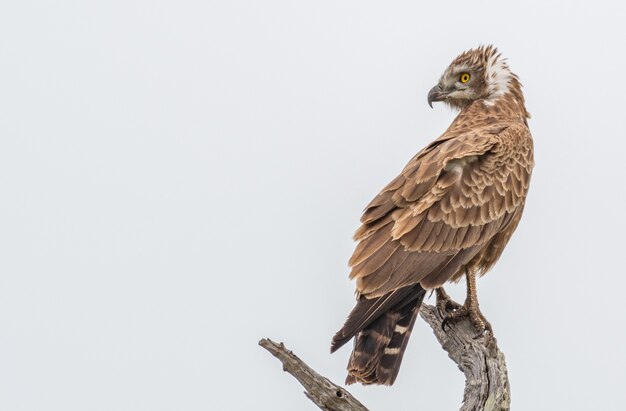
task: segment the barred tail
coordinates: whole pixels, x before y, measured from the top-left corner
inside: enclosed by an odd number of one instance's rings
[[[361,297],[344,326],[333,339],[331,351],[336,350],[354,336],[355,338],[354,348],[349,360],[347,384],[354,383],[392,385],[397,377],[407,344],[426,291],[419,284],[398,290],[384,296],[370,300]]]

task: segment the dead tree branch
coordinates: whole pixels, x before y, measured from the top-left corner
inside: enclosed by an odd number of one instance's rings
[[[466,379],[463,402],[460,411],[508,411],[510,407],[510,391],[504,355],[498,348],[495,337],[484,337],[476,338],[476,331],[469,320],[463,319],[446,327],[445,332],[442,328],[443,316],[435,306],[423,305],[420,311],[422,317],[431,327],[442,347],[465,375]],[[361,403],[343,388],[317,373],[282,344],[278,344],[268,339],[262,339],[259,344],[282,362],[284,370],[296,378],[306,390],[304,394],[321,409],[327,411],[368,411]]]
[[[465,386],[462,411],[508,411],[510,407],[510,390],[504,354],[498,349],[495,337],[486,337],[476,338],[476,330],[469,320],[465,319],[443,330],[441,325],[444,318],[436,307],[424,305],[420,310],[421,317],[429,324],[442,347],[465,375]]]
[[[259,344],[282,362],[284,371],[287,372],[296,378],[306,390],[304,394],[321,409],[327,411],[369,411],[362,404],[343,388],[331,382],[331,381],[317,373],[292,352],[285,347],[283,343],[278,344],[268,339],[261,339]]]

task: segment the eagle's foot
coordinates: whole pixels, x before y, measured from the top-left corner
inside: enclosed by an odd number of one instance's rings
[[[453,312],[460,309],[463,306],[451,299],[451,298],[445,291],[442,286],[436,289],[436,305],[441,313],[447,315],[451,312]]]
[[[448,313],[442,323],[442,327],[445,331],[446,326],[453,322],[457,322],[466,317],[467,317],[475,328],[479,331],[475,338],[479,338],[487,334],[493,335],[491,324],[479,310],[477,302],[472,299],[468,299],[464,304],[454,311]]]

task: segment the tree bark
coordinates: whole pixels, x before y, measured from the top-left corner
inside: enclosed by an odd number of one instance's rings
[[[284,371],[287,372],[296,378],[306,390],[304,394],[321,409],[327,411],[367,411],[369,410],[343,388],[335,384],[326,378],[317,373],[292,352],[285,347],[283,343],[278,344],[268,339],[261,339],[259,344],[282,362]]]
[[[476,339],[476,330],[468,319],[464,319],[443,330],[441,325],[444,317],[436,307],[425,305],[420,310],[421,317],[430,325],[437,339],[449,356],[458,366],[465,376],[465,385],[463,401],[460,411],[508,411],[510,407],[510,389],[504,355],[498,348],[495,336],[484,336]]]
[[[450,324],[443,331],[442,324],[444,317],[435,306],[423,305],[420,310],[421,317],[429,324],[442,347],[465,375],[465,387],[462,406],[459,411],[508,411],[510,407],[510,391],[504,355],[498,348],[495,336],[486,336],[476,337],[476,330],[467,318]],[[304,394],[321,409],[327,411],[368,411],[365,407],[347,391],[316,372],[289,350],[282,343],[278,344],[268,339],[262,339],[259,344],[282,362],[284,370],[296,378],[306,390]]]

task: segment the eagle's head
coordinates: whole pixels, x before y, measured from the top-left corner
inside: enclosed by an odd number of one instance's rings
[[[516,75],[511,72],[505,60],[494,46],[488,45],[469,50],[456,57],[443,74],[436,86],[432,88],[428,94],[428,103],[432,108],[432,102],[442,101],[454,108],[461,109],[478,100],[483,100],[486,105],[493,105],[498,98],[508,93],[513,88],[519,89],[520,86]]]

